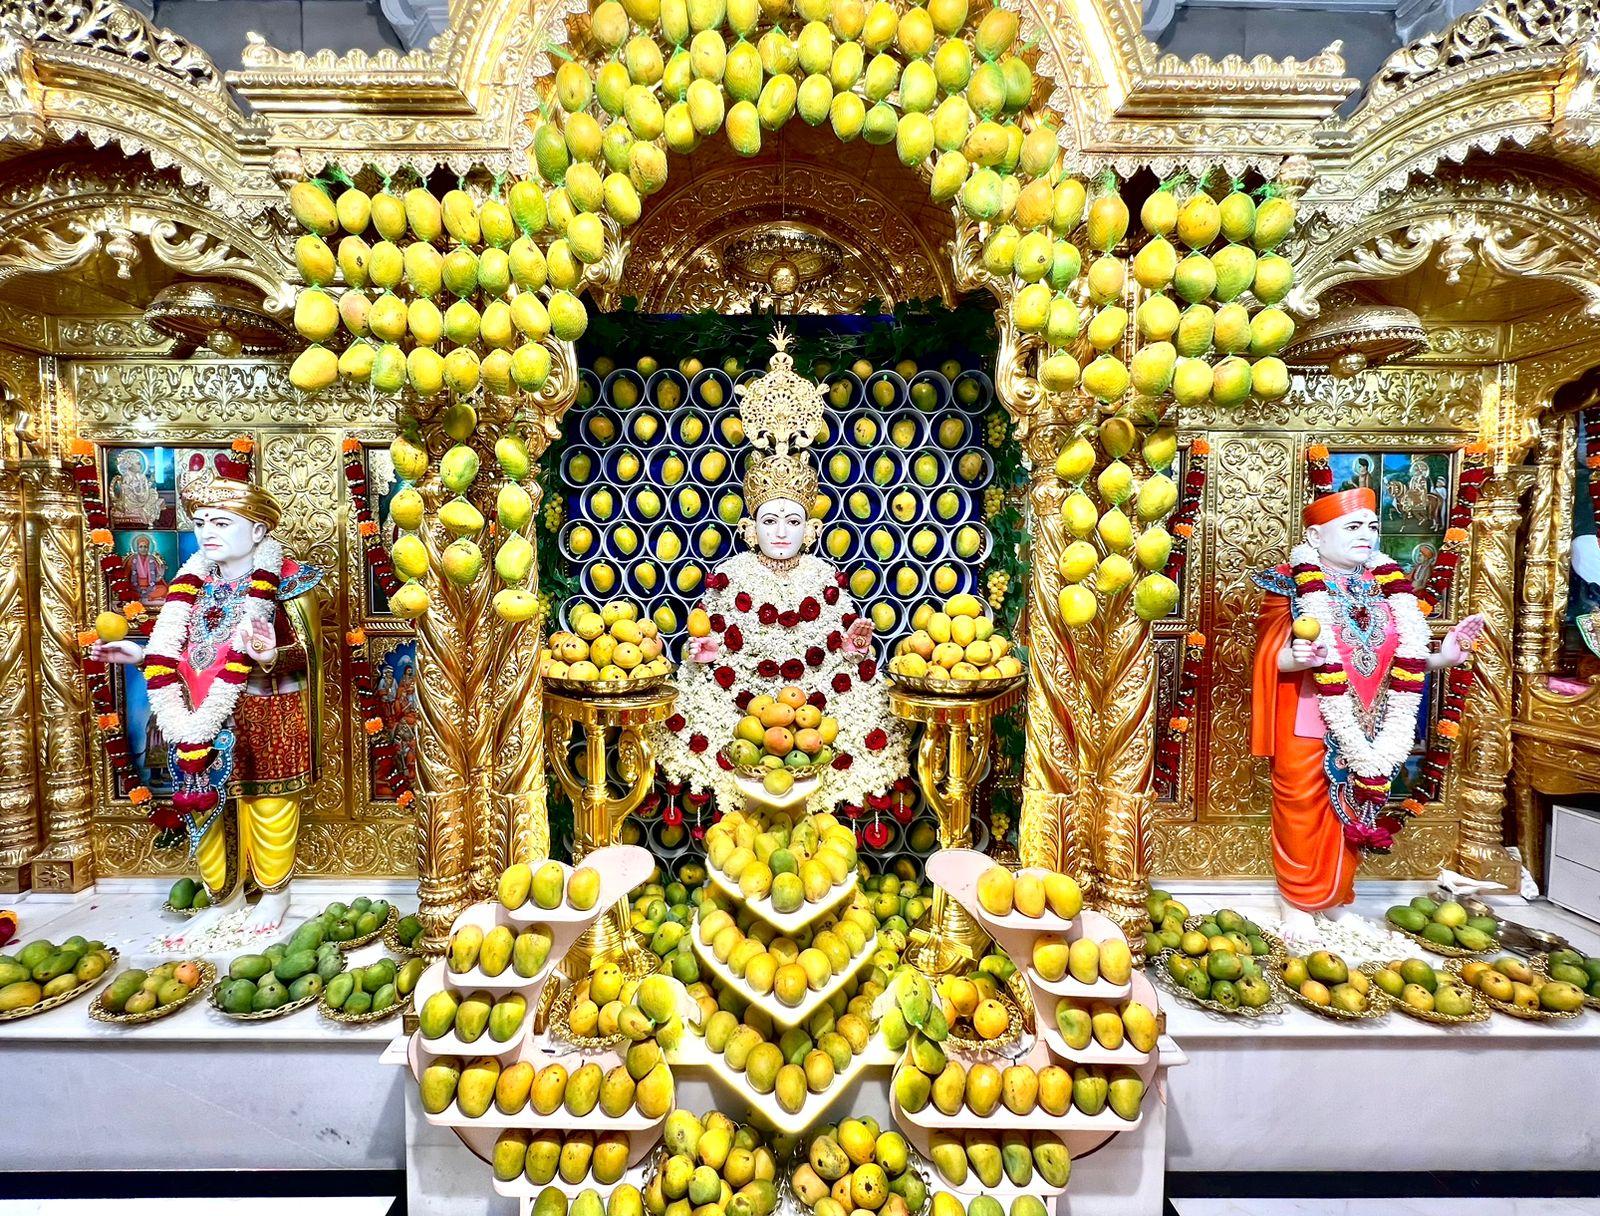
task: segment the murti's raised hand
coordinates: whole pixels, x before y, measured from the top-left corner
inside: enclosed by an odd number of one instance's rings
[[[1440,645],[1439,655],[1448,666],[1455,666],[1466,662],[1487,625],[1486,617],[1480,613],[1465,618],[1445,636]]]
[[[861,617],[850,625],[845,634],[844,647],[848,653],[863,654],[870,650],[874,634],[874,624],[869,618]]]

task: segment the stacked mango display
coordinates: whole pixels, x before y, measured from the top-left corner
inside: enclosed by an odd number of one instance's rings
[[[816,1216],[848,1216],[852,1213],[883,1213],[887,1216],[912,1216],[921,1210],[928,1194],[926,1182],[915,1166],[914,1155],[899,1132],[883,1132],[872,1117],[853,1118],[826,1127],[804,1145],[790,1176],[791,1191],[804,1207]]]
[[[832,1004],[821,1009],[804,1025],[780,1031],[762,1009],[752,1004],[745,1011],[742,1021],[729,1010],[720,1010],[706,1021],[703,1032],[707,1049],[721,1057],[728,1070],[741,1074],[756,1094],[771,1094],[781,1110],[792,1116],[800,1111],[810,1095],[824,1094],[833,1086],[836,1078],[851,1068],[853,1060],[867,1050],[872,1032],[866,1016],[848,1011],[837,1015]],[[842,998],[836,1003],[848,1009]]]
[[[855,834],[830,814],[805,815],[793,820],[780,812],[738,811],[727,813],[705,835],[708,862],[723,878],[737,886],[747,900],[770,899],[775,912],[798,912],[804,905],[824,902],[855,873],[857,857]]]
[[[580,1128],[562,1132],[552,1129],[530,1130],[515,1128],[505,1130],[497,1137],[491,1158],[495,1179],[506,1182],[523,1176],[532,1184],[546,1187],[557,1178],[570,1187],[592,1182],[598,1187],[610,1187],[620,1182],[627,1168],[632,1145],[627,1134],[618,1132],[596,1132]],[[623,1188],[631,1191],[631,1204],[637,1204],[635,1215],[642,1210],[642,1193],[630,1186]],[[590,1190],[597,1208],[602,1199],[597,1191]],[[583,1199],[581,1193],[573,1206]]]
[[[1091,312],[1085,322],[1073,303],[1045,281],[1023,286],[1014,297],[1013,318],[1022,332],[1043,333],[1051,351],[1039,365],[1039,382],[1053,394],[1080,390],[1095,402],[1099,419],[1083,421],[1061,446],[1055,468],[1068,491],[1060,509],[1067,540],[1058,560],[1060,614],[1067,625],[1078,629],[1093,620],[1104,602],[1130,588],[1133,611],[1145,622],[1167,616],[1176,606],[1180,589],[1166,571],[1174,540],[1164,524],[1178,506],[1176,407],[1240,407],[1248,400],[1274,402],[1289,391],[1290,375],[1279,354],[1293,337],[1295,325],[1281,305],[1294,284],[1293,267],[1275,251],[1294,228],[1294,206],[1283,196],[1258,201],[1236,186],[1219,200],[1198,185],[1185,193],[1165,186],[1148,196],[1140,211],[1141,236],[1130,266],[1115,252],[1128,236],[1129,209],[1110,185],[1088,206],[1087,245],[1098,255],[1086,271]],[[1021,278],[1024,238],[1012,247]],[[1094,356],[1081,370],[1073,351]],[[1046,261],[1040,244],[1028,265]],[[1004,262],[1003,249],[991,256],[986,247],[986,261]]]
[[[618,1120],[634,1112],[648,1120],[662,1119],[672,1107],[674,1087],[671,1071],[658,1057],[641,1077],[635,1078],[626,1061],[606,1069],[592,1059],[570,1069],[559,1061],[539,1066],[525,1059],[503,1066],[499,1057],[488,1055],[467,1061],[454,1057],[435,1057],[423,1070],[419,1088],[424,1111],[438,1115],[455,1103],[462,1117],[478,1119],[492,1108],[507,1116],[529,1109],[544,1117],[560,1114],[584,1119],[597,1110],[606,1117]]]
[[[535,240],[545,232],[549,217],[543,192],[531,181],[513,184],[506,199],[478,196],[459,186],[437,197],[423,184],[397,194],[386,188],[374,196],[348,182],[301,182],[290,189],[289,204],[305,233],[296,243],[296,265],[306,286],[296,298],[295,327],[309,344],[290,368],[291,383],[303,391],[319,391],[341,378],[393,395],[408,389],[418,399],[469,397],[480,389],[499,396],[538,392],[548,380],[552,362],[548,341],[573,342],[587,327],[586,309],[573,292],[582,274],[569,241],[552,260]],[[341,355],[329,348],[342,332],[347,342]],[[600,222],[592,216],[578,228],[583,236]],[[592,241],[581,238],[577,246],[588,253]]]
[[[435,1040],[452,1033],[463,1044],[475,1043],[487,1032],[490,1040],[497,1045],[510,1042],[521,1030],[528,1008],[526,999],[519,991],[497,995],[482,990],[463,997],[446,988],[429,996],[419,1012],[419,1029],[424,1039]]]
[[[476,409],[460,401],[447,406],[438,417],[442,431],[454,442],[440,460],[439,480],[454,496],[439,507],[436,520],[451,539],[438,556],[439,570],[450,583],[463,588],[473,585],[483,571],[484,557],[481,543],[488,521],[470,498],[483,461],[473,443],[478,423]],[[538,598],[525,587],[537,560],[533,544],[524,533],[533,519],[534,499],[520,483],[530,475],[533,459],[522,437],[509,430],[495,441],[494,456],[503,478],[495,499],[495,534],[498,538],[493,564],[502,587],[491,600],[496,613],[509,622],[528,621],[539,611]],[[409,426],[390,443],[390,456],[396,475],[405,483],[389,502],[389,520],[398,532],[389,553],[402,587],[388,599],[392,612],[412,620],[428,609],[432,599],[423,581],[430,569],[430,553],[421,533],[426,522],[424,498],[414,485],[426,475],[429,456],[418,427]]]
[[[978,1195],[964,1202],[960,1196],[943,1191],[934,1193],[930,1216],[1047,1216],[1050,1210],[1042,1199],[1032,1194],[1020,1194],[1011,1200],[1009,1208],[992,1195]]]
[[[593,867],[580,866],[570,872],[557,861],[545,861],[535,870],[529,863],[514,863],[503,871],[497,886],[497,900],[507,911],[516,911],[531,904],[535,908],[548,911],[565,906],[577,911],[588,911],[594,907],[599,895],[600,875]]]
[[[1477,960],[1464,963],[1459,971],[1462,981],[1484,993],[1492,1001],[1528,1013],[1543,1012],[1549,1014],[1569,1013],[1582,1008],[1585,990],[1572,980],[1552,978],[1534,970],[1524,959],[1507,956],[1488,962]]]
[[[840,917],[798,930],[793,936],[777,934],[771,925],[755,920],[744,909],[739,920],[722,908],[707,909],[703,905],[698,930],[700,945],[759,997],[770,994],[786,1008],[800,1007],[810,992],[819,992],[859,961],[879,931],[871,913],[860,907],[849,908]]]
[[[1108,1051],[1116,1051],[1126,1043],[1146,1055],[1155,1049],[1159,1035],[1159,1025],[1155,1013],[1141,1002],[1132,1000],[1120,1003],[1108,1001],[1086,1002],[1070,997],[1059,1002],[1054,1015],[1057,1029],[1071,1050],[1085,1050],[1093,1043]]]
[[[641,980],[626,979],[615,963],[604,963],[579,981],[568,1015],[568,1030],[579,1038],[623,1036],[634,1044],[650,1041],[670,1049],[681,1040],[685,1028],[678,1009],[682,991],[677,981],[656,973]]]
[[[673,1211],[693,1211],[706,1216],[771,1216],[778,1203],[778,1157],[760,1129],[750,1125],[739,1125],[721,1112],[712,1111],[702,1118],[681,1108],[668,1115],[663,1133],[663,1156],[644,1191],[644,1209],[651,1216],[664,1216]]]
[[[978,878],[976,892],[979,903],[989,915],[1001,918],[1016,914],[1035,920],[1043,918],[1048,910],[1051,915],[1066,920],[1074,919],[1082,909],[1082,893],[1076,881],[1069,875],[1037,869],[1029,869],[1015,874],[999,863],[987,867]],[[1113,943],[1106,943],[1107,948],[1114,949]]]
[[[1071,1161],[1066,1145],[1052,1133],[1015,1130],[1001,1132],[973,1129],[958,1133],[938,1132],[931,1137],[930,1158],[941,1180],[954,1188],[968,1187],[973,1179],[986,1189],[1007,1185],[1029,1188],[1036,1180],[1056,1191],[1066,1186],[1070,1177]]]
[[[598,611],[580,603],[571,612],[571,629],[551,633],[540,658],[545,676],[579,682],[623,681],[670,674],[672,666],[655,620],[642,618],[637,604],[616,599]]]
[[[1386,920],[1394,926],[1419,937],[1431,945],[1444,947],[1448,951],[1484,952],[1497,947],[1498,924],[1492,916],[1471,916],[1461,904],[1453,900],[1440,902],[1419,894],[1409,904],[1392,907],[1386,912]]]
[[[530,1216],[642,1216],[644,1211],[642,1191],[630,1184],[622,1184],[613,1188],[605,1199],[596,1188],[587,1187],[571,1198],[557,1186],[549,1185],[539,1192],[528,1209]],[[497,1171],[503,1163],[508,1169],[522,1148],[513,1136],[502,1151],[497,1145],[495,1160]],[[526,1155],[532,1156],[536,1146],[529,1144]],[[541,1162],[545,1149],[540,1145],[539,1150]]]
[[[58,945],[46,939],[35,939],[12,953],[0,954],[0,1012],[19,1010],[67,993],[99,979],[115,958],[102,942],[89,940],[75,934]]]
[[[1013,677],[1022,674],[1022,662],[1012,651],[1012,642],[997,630],[979,597],[964,593],[949,598],[941,611],[923,604],[913,616],[913,632],[897,644],[889,666],[891,674],[941,681],[957,682]]]
[[[978,1120],[989,1118],[1002,1108],[1017,1116],[1029,1116],[1037,1110],[1051,1117],[1064,1117],[1072,1108],[1088,1116],[1099,1115],[1108,1107],[1123,1120],[1137,1120],[1146,1085],[1133,1068],[1088,1066],[1067,1068],[1053,1063],[1038,1069],[1028,1064],[997,1065],[983,1060],[968,1066],[948,1056],[941,1045],[921,1031],[912,1035],[906,1056],[895,1073],[893,1093],[901,1108],[912,1115],[931,1105],[944,1116],[955,1117],[965,1111]]]

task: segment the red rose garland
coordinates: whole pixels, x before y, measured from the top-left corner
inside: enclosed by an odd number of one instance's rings
[[[345,479],[349,488],[357,522],[357,532],[363,547],[364,560],[373,573],[380,590],[389,598],[397,593],[402,585],[394,569],[388,549],[381,540],[379,524],[372,515],[369,502],[368,481],[362,455],[363,446],[359,440],[347,439],[343,443]]]
[[[1165,733],[1158,743],[1155,764],[1156,781],[1168,792],[1175,790],[1184,743],[1192,727],[1198,686],[1207,641],[1204,633],[1192,632],[1186,638],[1175,697]]]
[[[1416,593],[1425,615],[1432,615],[1448,596],[1463,553],[1468,543],[1474,509],[1490,473],[1486,463],[1487,448],[1481,444],[1471,444],[1462,449],[1463,463],[1456,497],[1450,511],[1439,554],[1425,588],[1418,589]]]
[[[1193,536],[1199,511],[1202,505],[1208,470],[1209,442],[1197,438],[1191,442],[1185,470],[1182,501],[1168,523],[1168,529],[1174,540],[1164,571],[1165,576],[1181,585],[1187,558],[1188,543]]]

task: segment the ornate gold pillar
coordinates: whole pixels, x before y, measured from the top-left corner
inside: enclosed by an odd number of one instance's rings
[[[1079,734],[1090,710],[1079,671],[1074,640],[1056,607],[1062,582],[1056,566],[1065,542],[1059,511],[1067,490],[1051,470],[1053,460],[1041,460],[1036,452],[1028,502],[1031,515],[1031,574],[1027,590],[1025,639],[1029,657],[1026,709],[1026,734],[1019,829],[1021,861],[1026,866],[1044,866],[1072,874],[1088,897],[1093,891],[1092,825],[1096,822],[1096,790],[1080,781],[1081,748]]]
[[[1516,672],[1531,674],[1552,671],[1559,645],[1561,623],[1566,611],[1567,570],[1571,552],[1571,508],[1575,480],[1576,414],[1554,417],[1546,415],[1540,421],[1540,437],[1534,460],[1533,490],[1529,503],[1526,541],[1519,568],[1514,661]]]
[[[40,831],[31,649],[29,636],[33,597],[29,594],[24,479],[14,463],[0,473],[0,895],[27,890],[31,884],[31,862],[40,845]]]
[[[45,846],[32,864],[35,890],[76,893],[94,883],[94,860],[91,834],[92,788],[87,752],[87,702],[76,635],[85,617],[84,546],[81,505],[76,492],[58,466],[42,464],[31,470],[27,512],[31,547],[39,576],[39,628],[33,653],[38,682],[43,761],[41,787],[46,819]]]
[[[1485,614],[1487,624],[1474,653],[1475,680],[1466,705],[1456,763],[1459,767],[1458,798],[1460,821],[1456,867],[1468,877],[1497,881],[1516,890],[1519,878],[1518,864],[1504,849],[1502,818],[1507,802],[1507,781],[1512,765],[1511,723],[1513,684],[1511,641],[1514,624],[1513,589],[1516,583],[1516,546],[1521,497],[1530,480],[1531,470],[1519,466],[1494,475],[1487,483],[1474,512],[1471,543],[1472,567],[1468,593],[1468,609]]]

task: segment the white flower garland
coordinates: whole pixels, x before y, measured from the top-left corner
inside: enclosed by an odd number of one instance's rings
[[[1381,715],[1376,735],[1369,737],[1361,726],[1356,709],[1357,695],[1348,680],[1343,694],[1316,698],[1321,715],[1347,766],[1362,778],[1390,780],[1413,750],[1422,698],[1421,692],[1398,691],[1390,685],[1387,675],[1380,691]],[[1385,596],[1398,635],[1395,657],[1426,661],[1431,650],[1431,632],[1414,594],[1402,592]],[[1329,646],[1329,663],[1342,665],[1336,645],[1340,623],[1327,590],[1300,594],[1297,598],[1302,612],[1318,621]],[[1321,566],[1319,555],[1311,545],[1301,544],[1290,553],[1291,566]],[[1392,564],[1392,558],[1375,551],[1365,565],[1369,574],[1378,567]]]
[[[745,552],[726,561],[714,573],[728,576],[728,585],[706,592],[700,606],[711,615],[722,615],[729,627],[737,627],[743,638],[742,649],[731,653],[724,641],[717,659],[700,665],[687,659],[680,665],[677,712],[687,720],[682,732],[657,729],[657,753],[664,772],[698,792],[710,790],[725,809],[739,806],[743,797],[734,774],[720,766],[716,756],[730,741],[743,714],[734,699],[742,689],[757,694],[791,684],[826,698],[822,712],[840,724],[834,752],[851,756],[850,768],[842,771],[823,765],[818,789],[810,801],[814,810],[829,809],[844,803],[864,805],[869,795],[882,793],[908,772],[907,731],[889,710],[886,681],[881,669],[872,681],[859,680],[859,663],[877,658],[873,653],[853,655],[826,647],[831,632],[847,633],[842,617],[856,611],[853,601],[836,583],[836,568],[820,558],[804,554],[791,571],[779,573],[764,565],[755,553]],[[815,669],[807,663],[800,678],[764,677],[756,672],[761,661],[801,660],[812,645],[822,649],[825,658]],[[780,613],[798,610],[807,597],[819,604],[818,619],[791,627],[759,623],[760,605],[769,603]],[[869,751],[864,740],[872,730],[883,730],[888,741],[881,750]],[[715,681],[715,670],[725,665],[736,673],[733,685],[725,690]],[[691,751],[688,739],[698,733],[710,744],[701,754]],[[850,689],[836,693],[831,684],[840,672],[850,679]],[[752,598],[749,612],[738,610],[736,600],[741,591]],[[832,605],[825,598],[829,587],[839,591]]]
[[[149,691],[150,708],[166,738],[174,743],[211,744],[232,716],[249,681],[231,682],[215,678],[199,706],[191,707],[187,683],[180,678],[165,687]],[[169,599],[158,615],[145,653],[181,659],[188,639],[188,630],[193,604]],[[280,544],[268,535],[257,547],[250,570],[265,569],[277,574],[282,568],[284,557]],[[273,625],[278,605],[276,599],[262,599],[246,595],[243,610],[245,620]],[[207,578],[216,576],[212,560],[199,553],[183,565],[173,582],[190,575],[202,587]]]

